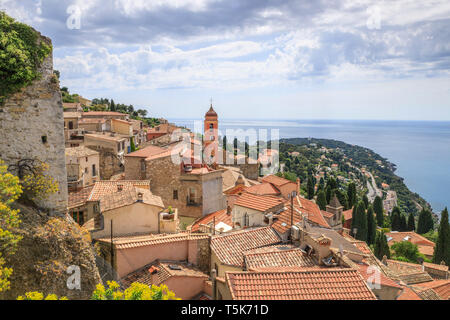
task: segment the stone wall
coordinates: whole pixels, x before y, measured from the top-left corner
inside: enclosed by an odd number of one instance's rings
[[[15,164],[22,159],[31,159],[43,161],[49,165],[48,173],[59,183],[59,191],[37,205],[55,214],[67,212],[67,178],[65,161],[64,125],[63,110],[58,80],[53,75],[53,60],[51,52],[41,65],[39,70],[42,76],[27,87],[8,98],[0,108],[0,159],[4,160],[7,165]],[[51,39],[40,36],[40,41],[44,41],[51,45]]]

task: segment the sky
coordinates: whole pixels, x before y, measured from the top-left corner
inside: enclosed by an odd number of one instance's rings
[[[236,1],[229,0],[0,0],[0,8],[18,20],[31,25],[53,41],[54,68],[61,72],[61,85],[90,99],[103,97],[148,110],[150,116],[170,118],[201,118],[209,107],[211,97],[220,118],[231,119],[369,119],[392,120],[450,120],[450,4],[449,0],[417,1],[317,0],[313,1],[271,0]]]

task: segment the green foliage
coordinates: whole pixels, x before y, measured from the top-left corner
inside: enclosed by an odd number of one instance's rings
[[[344,210],[346,210],[350,209],[348,205],[347,194],[341,190],[339,189],[338,189],[334,191],[340,203],[344,208]]]
[[[438,236],[438,232],[433,230],[430,230],[430,231],[424,234],[421,235],[423,236],[429,240],[435,243],[437,242]]]
[[[320,191],[318,194],[316,204],[317,202],[317,204],[321,210],[326,210],[327,203],[326,196],[324,191]]]
[[[407,225],[408,223],[407,231],[415,231],[415,221],[414,216],[411,212],[408,217]]]
[[[374,200],[373,207],[374,211],[376,215],[377,225],[381,227],[383,227],[384,223],[384,215],[383,202],[381,198],[382,197],[376,196]]]
[[[369,200],[366,194],[365,194],[362,199],[364,203],[366,210],[368,209],[369,205]]]
[[[366,212],[365,207],[365,205],[363,201],[359,201],[357,205],[353,211],[352,224],[352,228],[351,232],[354,237],[359,240],[366,241],[367,241],[368,229]],[[356,230],[356,234],[354,234],[355,228]]]
[[[394,231],[398,231],[402,232],[404,231],[408,231],[408,227],[406,219],[406,216],[402,213],[398,207],[394,207],[394,208],[391,214],[391,230]]]
[[[369,207],[367,210],[367,226],[368,230],[367,235],[367,239],[366,243],[370,245],[375,243],[376,231],[376,224],[373,209],[371,205],[369,205]]]
[[[7,168],[0,159],[0,292],[9,289],[10,283],[8,280],[13,271],[12,269],[4,266],[5,262],[4,257],[14,254],[21,237],[13,232],[13,229],[18,227],[20,223],[19,214],[19,210],[12,210],[11,205],[21,196],[22,190],[18,177],[15,176],[7,172]]]
[[[159,286],[152,285],[151,287],[147,285],[136,282],[132,283],[131,286],[122,292],[119,285],[113,281],[108,281],[107,284],[108,287],[106,288],[101,284],[97,285],[96,289],[92,295],[91,300],[181,300],[175,297],[175,294],[171,291],[164,285]]]
[[[132,152],[136,151],[136,145],[135,147],[134,137],[131,137],[130,142],[130,151]]]
[[[422,234],[429,232],[429,231],[434,229],[434,223],[431,211],[424,209],[422,209],[419,215],[417,227],[417,233]]]
[[[391,249],[393,250],[395,259],[401,259],[404,261],[406,260],[407,262],[416,263],[418,262],[418,258],[422,257],[421,256],[418,249],[418,246],[408,241],[402,241],[396,243],[392,245]]]
[[[29,85],[40,76],[38,69],[45,58],[51,51],[51,47],[45,43],[39,40],[38,34],[30,27],[22,23],[16,21],[3,12],[0,12],[0,103],[1,105],[8,96],[17,92],[22,88]]]
[[[382,230],[381,232],[377,232],[376,234],[374,246],[374,253],[377,258],[381,260],[385,254],[388,259],[390,258],[390,249],[387,242],[386,236],[384,231]]]
[[[354,182],[350,182],[352,183],[349,183],[347,190],[348,204],[349,208],[353,208],[355,205],[357,201],[357,197],[356,186]]]
[[[438,230],[438,238],[436,242],[436,246],[434,252],[433,259],[433,263],[440,264],[443,260],[447,266],[450,265],[450,229],[448,213],[448,209],[446,207],[441,214],[440,224]]]
[[[313,176],[308,176],[307,185],[307,198],[310,200],[314,198],[314,193],[315,193],[313,180],[312,177]]]

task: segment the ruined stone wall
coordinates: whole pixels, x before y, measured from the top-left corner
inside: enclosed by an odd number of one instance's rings
[[[43,75],[27,87],[8,98],[0,108],[0,159],[4,160],[8,165],[15,164],[22,159],[33,159],[43,161],[49,165],[48,173],[59,183],[59,191],[37,205],[56,214],[66,212],[67,208],[67,178],[65,161],[64,125],[63,110],[58,80],[53,75],[53,60],[51,52],[41,65],[39,72]],[[41,36],[41,40],[51,45],[51,40]]]

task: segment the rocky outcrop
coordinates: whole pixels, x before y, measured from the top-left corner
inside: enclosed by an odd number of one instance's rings
[[[91,244],[89,233],[76,224],[69,216],[63,217],[50,217],[36,209],[17,204],[16,206],[20,211],[21,223],[20,228],[14,231],[24,238],[18,243],[18,249],[14,255],[8,257],[6,265],[13,268],[13,273],[11,279],[11,289],[0,295],[0,299],[15,299],[26,292],[37,291],[47,294],[53,293],[59,296],[65,296],[71,299],[89,299],[95,287],[101,280],[96,264],[95,252]],[[79,267],[80,273],[80,289],[75,288],[70,289],[66,283],[75,284],[70,277],[75,273],[68,268],[72,266]]]

